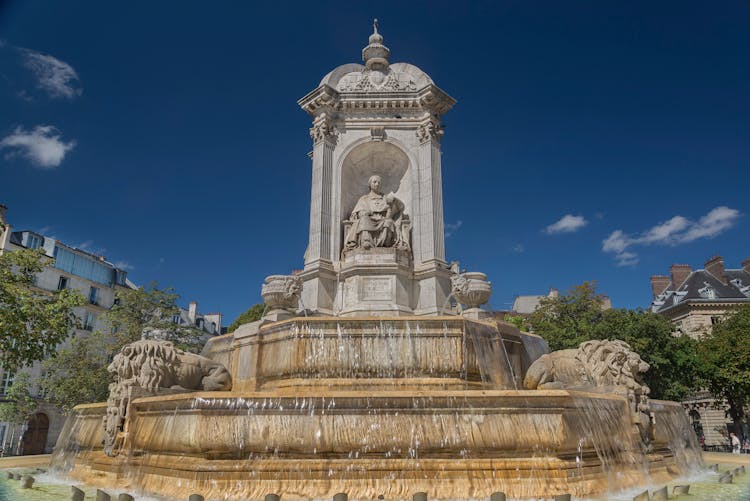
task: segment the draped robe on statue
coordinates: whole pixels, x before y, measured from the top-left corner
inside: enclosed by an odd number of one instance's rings
[[[393,247],[400,239],[398,233],[399,229],[396,223],[400,218],[405,205],[392,194],[386,196],[372,191],[359,199],[350,217],[352,224],[346,236],[346,249],[362,248],[366,249],[374,247]]]

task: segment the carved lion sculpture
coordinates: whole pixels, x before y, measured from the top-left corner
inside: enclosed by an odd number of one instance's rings
[[[126,346],[115,356],[107,371],[116,374],[117,384],[134,385],[151,391],[162,388],[193,390],[222,391],[231,389],[231,376],[223,365],[210,359],[175,348],[171,342],[159,340],[140,340]]]
[[[147,394],[156,394],[160,390],[174,392],[194,390],[219,391],[231,389],[232,383],[231,376],[224,366],[210,359],[175,348],[171,342],[160,340],[140,340],[125,346],[113,359],[112,363],[108,366],[108,371],[116,375],[116,381],[110,385],[107,412],[103,419],[105,453],[110,456],[116,455],[116,450],[120,444],[119,435],[123,428],[130,399]]]
[[[639,355],[631,350],[629,344],[619,340],[604,341],[594,340],[582,343],[578,349],[559,350],[542,356],[530,366],[524,379],[524,388],[532,389],[586,388],[608,386],[613,386],[645,394],[649,393],[640,378],[650,367]]]
[[[542,356],[530,366],[524,379],[524,388],[529,389],[579,389],[610,388],[613,392],[622,394],[627,398],[631,420],[645,450],[651,450],[654,430],[648,395],[650,391],[649,387],[641,381],[641,377],[650,367],[637,353],[633,352],[628,344],[620,340],[604,341],[595,340],[582,343],[579,348],[556,351]]]

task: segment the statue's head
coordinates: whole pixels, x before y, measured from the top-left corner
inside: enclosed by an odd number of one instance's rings
[[[382,178],[378,175],[374,175],[369,178],[368,183],[368,187],[373,191],[377,193],[380,193],[380,191],[382,183]]]

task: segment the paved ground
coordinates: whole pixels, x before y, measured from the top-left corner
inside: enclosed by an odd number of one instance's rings
[[[44,467],[49,466],[51,454],[46,454],[42,455],[37,455],[21,456],[0,458],[0,469],[11,468],[34,467]]]
[[[704,462],[708,465],[716,463],[729,464],[750,465],[750,454],[738,454],[705,452],[703,454]]]

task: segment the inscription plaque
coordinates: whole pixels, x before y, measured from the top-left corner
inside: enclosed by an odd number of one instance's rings
[[[391,277],[368,277],[363,278],[362,287],[362,300],[392,300],[393,280]]]

